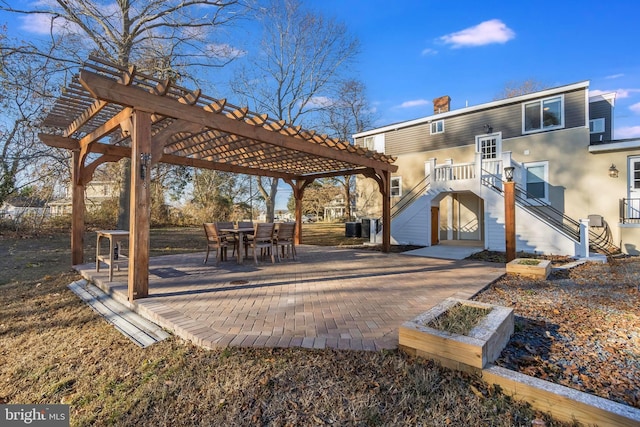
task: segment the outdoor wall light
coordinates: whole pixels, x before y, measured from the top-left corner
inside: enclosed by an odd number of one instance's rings
[[[513,180],[514,174],[514,170],[515,168],[511,166],[504,168],[504,172],[507,182],[512,182]]]
[[[615,165],[613,164],[612,164],[608,171],[609,171],[609,176],[612,178],[618,178],[619,172]]]
[[[488,134],[492,133],[493,129],[491,125],[490,124],[486,124],[483,126],[486,133]]]

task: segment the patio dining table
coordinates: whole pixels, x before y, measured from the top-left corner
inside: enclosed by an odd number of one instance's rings
[[[239,228],[223,228],[219,229],[220,232],[231,233],[237,235],[238,246],[237,255],[237,263],[242,265],[243,261],[243,254],[242,247],[244,240],[244,234],[249,232],[249,234],[254,232],[254,227],[241,227]]]

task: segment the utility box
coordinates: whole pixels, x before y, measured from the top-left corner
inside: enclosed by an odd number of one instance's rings
[[[362,237],[375,241],[375,237],[380,230],[380,221],[376,218],[364,218],[361,220],[362,226]]]
[[[593,214],[589,214],[591,215],[588,215],[589,225],[591,227],[603,227],[604,225],[604,220],[602,215]]]
[[[362,227],[361,223],[357,222],[346,222],[345,225],[345,237],[361,237],[362,233]]]

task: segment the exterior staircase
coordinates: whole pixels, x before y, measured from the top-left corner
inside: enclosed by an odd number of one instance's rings
[[[524,168],[519,164],[511,159],[510,153],[503,153],[503,159],[484,160],[477,154],[475,162],[469,163],[436,165],[435,159],[432,159],[428,174],[415,187],[410,190],[391,208],[391,235],[393,244],[411,244],[431,246],[431,206],[437,206],[440,199],[453,192],[472,192],[484,201],[484,249],[505,251],[503,174],[503,166],[513,166],[521,172],[515,176],[523,176]],[[597,252],[610,256],[621,251],[612,243],[611,233],[606,222],[600,227],[591,227],[584,221],[578,221],[569,217],[545,201],[533,197],[521,186],[516,183],[516,215],[517,249],[521,251],[580,256],[587,256],[589,251]],[[585,245],[588,238],[589,246]]]

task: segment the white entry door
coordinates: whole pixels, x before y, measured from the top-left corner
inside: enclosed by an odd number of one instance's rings
[[[629,157],[628,180],[629,185],[628,198],[628,210],[627,214],[629,219],[640,219],[640,157]]]

